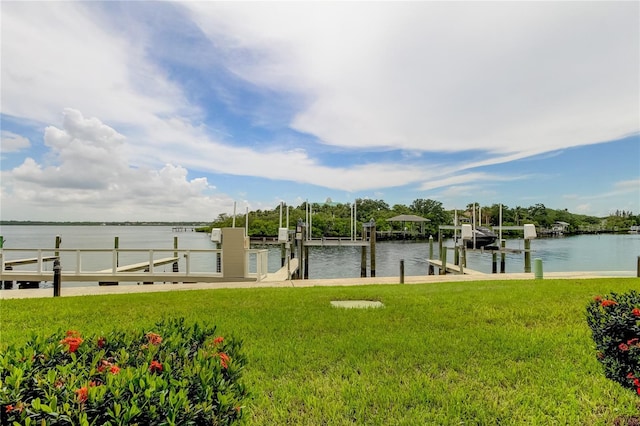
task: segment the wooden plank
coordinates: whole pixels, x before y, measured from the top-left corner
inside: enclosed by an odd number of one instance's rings
[[[447,271],[455,272],[459,274],[460,272],[460,268],[458,265],[447,263],[446,266]],[[486,275],[482,272],[478,271],[467,268],[463,268],[463,274],[474,275]],[[433,259],[428,259],[427,262],[441,269],[442,267],[442,261]]]
[[[268,274],[266,278],[261,281],[263,282],[268,281],[266,282],[286,281],[288,278],[288,268],[286,264],[285,266],[280,269],[274,273]],[[298,258],[294,258],[289,260],[289,267],[292,275],[298,268],[299,264]]]
[[[121,266],[116,269],[117,272],[131,272],[143,270],[149,267],[150,261],[122,266]],[[179,257],[170,257],[168,258],[159,259],[153,261],[153,266],[159,266],[179,261]],[[96,272],[100,273],[110,273],[114,269],[110,268],[98,271]]]
[[[40,258],[25,258],[27,259],[8,260],[4,262],[5,267],[8,266],[14,266],[31,264],[38,263],[39,259]],[[42,261],[45,262],[53,261],[59,257],[55,256],[44,256],[46,257],[42,257]]]

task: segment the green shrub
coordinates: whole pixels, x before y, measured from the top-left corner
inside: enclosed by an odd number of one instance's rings
[[[202,327],[198,324],[187,325],[182,318],[157,322],[155,329],[130,332],[114,331],[105,336],[83,336],[77,331],[60,332],[50,337],[34,336],[22,347],[10,347],[0,355],[0,419],[2,424],[98,425],[159,424],[212,424],[229,425],[242,417],[242,402],[248,393],[240,380],[245,362],[239,341],[215,336],[215,327]]]
[[[608,295],[595,297],[589,304],[587,308],[587,321],[591,329],[597,352],[597,357],[604,367],[606,377],[620,384],[624,387],[636,391],[640,396],[640,294],[636,290],[623,294],[612,293]]]

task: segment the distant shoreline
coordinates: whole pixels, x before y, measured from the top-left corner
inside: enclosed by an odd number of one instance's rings
[[[195,227],[210,226],[210,222],[156,222],[152,221],[136,222],[129,221],[117,222],[66,222],[44,221],[0,221],[0,226],[10,226],[14,225],[29,226],[184,226]]]

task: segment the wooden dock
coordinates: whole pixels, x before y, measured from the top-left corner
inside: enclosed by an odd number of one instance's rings
[[[274,273],[268,273],[267,278],[260,280],[263,282],[274,282],[285,281],[290,279],[290,274],[293,275],[297,270],[299,266],[299,262],[298,258],[293,258],[289,260],[289,265],[284,266]]]
[[[452,272],[456,274],[461,274],[461,269],[459,265],[452,264],[447,262],[445,266],[447,272]],[[462,274],[467,275],[487,275],[482,272],[474,270],[467,268],[462,268]],[[442,269],[442,261],[434,259],[428,259],[427,262],[431,265],[438,268],[438,269]]]
[[[116,272],[129,272],[142,271],[146,269],[148,270],[151,262],[147,261],[148,262],[143,262],[122,266],[116,268]],[[165,265],[171,263],[177,262],[179,259],[179,257],[170,257],[162,259],[153,260],[153,267]],[[113,271],[113,268],[104,269],[96,272],[100,273],[109,273]]]
[[[4,262],[5,267],[9,266],[10,267],[31,264],[37,264],[40,260],[43,262],[48,262],[56,260],[59,256],[47,256],[40,258],[29,258],[13,260],[8,260]]]

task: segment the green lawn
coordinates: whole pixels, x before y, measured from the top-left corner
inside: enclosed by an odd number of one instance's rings
[[[640,417],[640,398],[605,378],[595,356],[585,317],[585,305],[594,295],[640,288],[640,279],[613,279],[494,281],[413,285],[219,290],[41,299],[9,300],[0,301],[0,348],[5,349],[10,344],[22,344],[31,331],[50,334],[60,329],[77,329],[86,333],[105,332],[113,328],[138,328],[172,315],[218,324],[220,334],[242,338],[249,361],[244,379],[252,394],[247,404],[247,424],[288,424],[329,425],[352,424],[408,425],[427,424],[613,424],[616,418]],[[331,299],[366,299],[383,301],[384,309],[341,309],[330,306]]]

